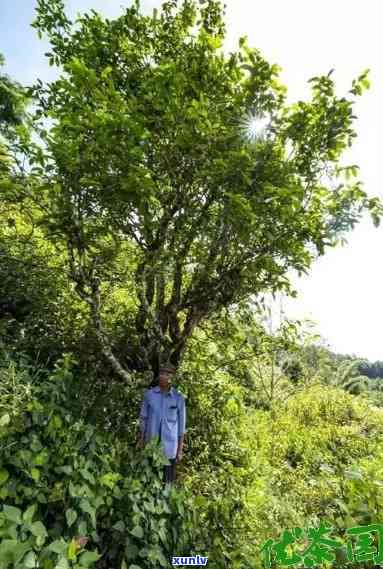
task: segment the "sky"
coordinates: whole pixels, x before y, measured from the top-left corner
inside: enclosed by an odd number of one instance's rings
[[[226,0],[226,14],[227,34],[225,49],[235,51],[240,36],[247,35],[250,45],[258,48],[267,60],[282,67],[281,80],[288,88],[288,96],[291,101],[305,99],[309,94],[307,79],[319,74],[324,74],[333,69],[338,92],[346,94],[353,79],[366,68],[370,69],[371,87],[355,105],[357,140],[341,161],[345,164],[357,164],[360,168],[360,176],[367,194],[383,197],[379,174],[379,136],[383,131],[383,74],[380,55],[383,51],[383,35],[380,30],[383,8],[377,0],[305,0],[271,0],[260,2],[253,0]],[[298,299],[279,298],[273,306],[273,313],[278,320],[281,306],[286,318],[313,321],[313,330],[320,334],[329,347],[337,352],[375,360],[383,359],[383,343],[380,335],[383,312],[382,286],[383,282],[383,227],[375,228],[368,216],[347,236],[348,245],[329,250],[313,264],[309,275],[300,278],[292,273],[291,280],[298,293]],[[35,0],[0,0],[0,51],[6,56],[6,73],[25,84],[32,84],[37,77],[47,82],[55,77],[55,70],[49,67],[44,55],[49,48],[47,43],[38,39],[35,30],[29,26],[34,16]],[[66,0],[69,16],[93,8],[109,17],[115,17],[132,3],[128,0]],[[141,0],[142,8],[146,13],[161,5],[161,0]]]

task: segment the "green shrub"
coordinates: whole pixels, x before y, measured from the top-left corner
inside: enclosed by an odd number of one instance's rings
[[[14,371],[16,389],[5,396],[8,403],[18,409],[18,413],[7,413],[0,436],[0,501],[4,504],[0,519],[0,567],[32,567],[34,562],[45,569],[92,566],[97,562],[99,567],[129,567],[132,563],[143,569],[168,566],[170,556],[191,551],[197,538],[197,524],[191,496],[175,487],[171,488],[164,487],[161,478],[165,457],[155,440],[140,453],[110,433],[99,432],[95,426],[73,416],[67,392],[69,381],[73,379],[71,358],[67,355],[56,367],[54,372],[35,383],[25,374]],[[21,402],[19,395],[28,386],[30,396]],[[87,551],[78,547],[79,543],[86,542]]]
[[[285,529],[317,527],[322,519],[328,521],[334,527],[339,539],[344,539],[346,528],[365,523],[380,523],[381,509],[383,505],[383,497],[381,484],[383,457],[383,413],[378,409],[374,409],[367,401],[336,388],[315,385],[297,393],[278,409],[274,422],[269,413],[257,411],[249,417],[246,430],[250,438],[255,469],[253,483],[248,486],[246,515],[253,520],[253,534],[259,546],[268,538],[279,539]]]

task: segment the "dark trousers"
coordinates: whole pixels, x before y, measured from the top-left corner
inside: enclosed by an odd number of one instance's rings
[[[168,459],[170,463],[170,465],[165,465],[164,468],[164,482],[167,483],[171,483],[175,481],[176,477],[176,458],[172,459]]]

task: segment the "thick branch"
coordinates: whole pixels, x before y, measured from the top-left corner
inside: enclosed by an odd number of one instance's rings
[[[119,377],[128,382],[131,382],[131,377],[127,370],[124,369],[112,352],[111,345],[103,328],[101,316],[101,305],[99,285],[99,280],[92,273],[92,266],[87,274],[81,262],[76,263],[75,254],[75,249],[72,242],[68,239],[67,244],[71,278],[76,284],[76,291],[80,297],[89,305],[91,312],[92,320],[95,327],[95,333],[100,345],[103,354]]]

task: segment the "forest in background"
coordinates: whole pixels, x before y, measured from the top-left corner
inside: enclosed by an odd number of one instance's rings
[[[346,567],[346,528],[379,523],[383,501],[383,363],[333,353],[299,323],[285,320],[270,334],[265,293],[293,293],[286,275],[290,268],[306,274],[317,257],[339,244],[366,211],[378,227],[383,209],[380,200],[365,193],[355,165],[343,166],[341,156],[355,139],[353,103],[369,85],[367,71],[360,74],[343,97],[337,95],[331,74],[311,79],[312,99],[287,105],[285,88],[278,80],[279,69],[241,38],[238,53],[225,54],[222,48],[225,35],[224,11],[219,1],[168,1],[150,17],[142,15],[137,1],[118,18],[110,21],[93,11],[70,22],[61,0],[38,0],[34,27],[50,39],[49,63],[61,69],[57,81],[25,87],[0,72],[0,569],[40,567],[44,569],[145,569],[168,567],[172,555],[204,555],[213,569],[252,569],[264,566],[260,548],[268,539],[280,540],[285,529],[317,527],[325,519],[342,543],[334,561],[313,562],[323,567]],[[160,478],[165,459],[156,444],[137,449],[138,415],[143,395],[166,362],[177,366],[175,384],[187,399],[187,430],[184,456],[174,488],[164,488]],[[250,139],[245,134],[257,118],[267,119],[267,130]],[[374,566],[374,562],[355,560],[354,567]]]

